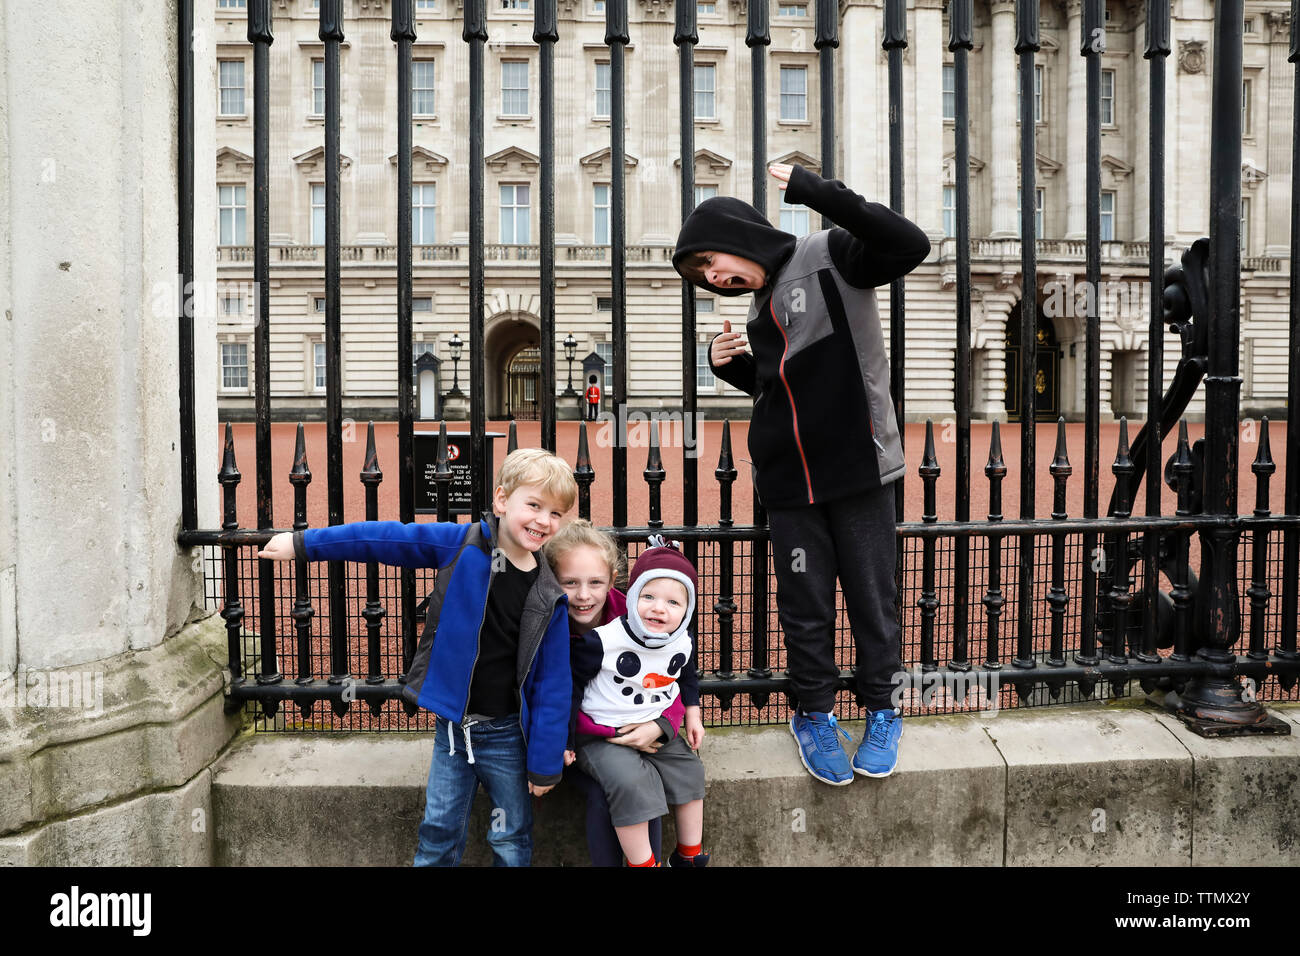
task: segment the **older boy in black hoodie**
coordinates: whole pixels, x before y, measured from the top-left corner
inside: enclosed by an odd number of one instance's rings
[[[683,223],[672,259],[676,270],[697,286],[727,296],[755,293],[746,328],[753,354],[727,321],[710,347],[710,365],[717,376],[756,398],[748,436],[757,492],[768,513],[778,587],[778,610],[787,648],[788,671],[799,706],[790,723],[805,766],[817,780],[846,786],[856,773],[877,777],[890,775],[896,765],[901,719],[891,700],[894,675],[901,669],[893,574],[896,550],[893,483],[905,471],[901,442],[889,390],[889,374],[874,288],[910,272],[929,254],[930,242],[919,228],[883,205],[868,202],[838,181],[827,181],[799,167],[770,166],[791,204],[800,203],[830,218],[838,227],[798,238],[774,228],[753,206],[732,197],[716,197],[701,203]],[[832,715],[837,678],[834,642],[836,576],[842,587],[856,647],[857,699],[869,711],[866,735],[850,764],[837,736],[849,737]]]

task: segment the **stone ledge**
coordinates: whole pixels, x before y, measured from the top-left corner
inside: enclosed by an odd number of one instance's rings
[[[221,618],[211,617],[186,627],[159,646],[67,670],[102,672],[103,706],[99,712],[68,708],[0,708],[0,834],[14,833],[26,827],[151,790],[180,787],[210,764],[239,730],[240,716],[223,713],[225,633]]]
[[[1194,768],[1194,842],[1191,862],[1195,865],[1299,865],[1300,857],[1300,709],[1269,710],[1293,724],[1292,735],[1207,739],[1190,732],[1175,716],[1156,712],[1155,717],[1192,756]]]
[[[706,842],[721,865],[990,865],[1214,862],[1216,849],[1193,855],[1192,846],[1250,846],[1295,865],[1300,853],[1260,829],[1300,828],[1300,808],[1278,791],[1286,773],[1300,772],[1300,737],[1185,743],[1163,714],[1125,702],[981,715],[912,718],[906,721],[898,771],[884,780],[857,778],[851,786],[834,788],[816,783],[802,769],[787,727],[712,728],[701,753],[707,770]],[[432,742],[429,734],[396,737],[263,735],[243,738],[214,767],[215,861],[220,864],[409,865],[420,819]],[[581,797],[564,784],[537,804],[534,860],[537,865],[581,865],[586,862]],[[1194,787],[1197,767],[1230,760],[1240,769],[1238,750],[1266,765],[1268,787]],[[484,839],[489,809],[481,795],[475,808],[465,863],[490,863]],[[1294,721],[1300,709],[1284,706],[1273,710]],[[1275,801],[1267,813],[1258,813],[1262,798]],[[857,741],[863,725],[845,723]]]
[[[43,825],[23,833],[0,838],[0,866],[207,866],[213,864],[212,845],[213,818],[210,789],[211,771],[205,768],[182,786],[163,792],[146,794]]]

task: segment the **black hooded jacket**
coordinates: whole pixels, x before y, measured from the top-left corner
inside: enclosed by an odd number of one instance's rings
[[[758,495],[769,509],[815,504],[867,491],[897,479],[904,473],[901,442],[889,390],[889,375],[874,288],[911,272],[929,254],[930,241],[917,226],[883,205],[868,202],[838,180],[827,180],[794,166],[786,192],[787,201],[826,215],[837,227],[798,238],[773,227],[753,206],[735,198],[717,197],[702,202],[683,223],[672,260],[679,272],[687,254],[706,251],[731,253],[762,265],[768,281],[754,295],[746,327],[750,351],[712,369],[715,375],[756,398],[748,437]],[[702,280],[695,284],[717,294],[735,296],[751,290],[717,288]]]

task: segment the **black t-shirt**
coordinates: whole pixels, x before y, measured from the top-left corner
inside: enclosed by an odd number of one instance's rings
[[[496,572],[492,579],[480,636],[478,657],[475,663],[466,713],[496,718],[519,711],[519,695],[516,674],[521,618],[527,596],[538,576],[538,567],[528,571],[519,570],[507,559],[503,559],[504,570]]]

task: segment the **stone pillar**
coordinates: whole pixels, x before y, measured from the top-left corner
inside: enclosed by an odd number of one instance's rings
[[[9,5],[0,16],[0,92],[10,107],[0,123],[0,288],[5,314],[0,340],[0,460],[6,462],[0,519],[0,754],[0,865],[208,863],[212,856],[206,768],[239,727],[222,713],[224,638],[220,619],[203,610],[200,556],[176,545],[181,513],[178,388],[176,4],[150,0],[138,4],[69,9],[52,20],[39,5]],[[196,433],[201,522],[214,526],[215,390],[212,376],[215,309],[214,109],[216,95],[212,5],[197,4],[195,34],[196,339],[199,343]]]
[[[1264,256],[1288,257],[1290,242],[1290,228],[1294,78],[1294,67],[1288,62],[1290,22],[1287,12],[1271,12],[1266,15],[1269,32],[1268,108],[1266,121],[1256,114],[1255,123],[1267,122],[1267,180],[1263,183],[1266,232]]]
[[[915,128],[915,164],[909,178],[916,184],[916,202],[913,219],[934,242],[943,238],[942,204],[943,152],[936,144],[944,143],[944,129],[942,117],[942,81],[943,51],[946,41],[942,27],[942,0],[915,0],[913,51],[915,66],[914,104]]]
[[[1150,113],[1146,108],[1138,108],[1138,104],[1148,104],[1150,97],[1150,61],[1142,55],[1145,49],[1145,5],[1138,5],[1133,43],[1133,55],[1126,60],[1131,73],[1129,78],[1133,92],[1133,110],[1117,99],[1117,108],[1121,109],[1120,117],[1133,116],[1132,156],[1134,169],[1133,180],[1131,233],[1121,233],[1123,216],[1116,216],[1116,237],[1131,236],[1135,242],[1150,239],[1150,206],[1149,201],[1151,161],[1149,149]],[[1176,60],[1171,56],[1165,58],[1166,89],[1173,85]],[[1166,146],[1168,149],[1170,125],[1166,122]],[[1166,179],[1166,202],[1170,201],[1169,183]]]
[[[1066,141],[1069,145],[1065,179],[1066,189],[1066,239],[1084,239],[1086,234],[1086,149],[1082,147],[1086,142],[1086,59],[1080,55],[1081,41],[1081,0],[1067,0],[1067,34],[1065,47],[1060,55],[1067,77],[1067,132]]]
[[[629,58],[629,117],[636,117],[627,133],[636,135],[638,166],[627,171],[628,219],[628,242],[640,244],[674,244],[681,222],[680,203],[672,200],[679,196],[680,182],[671,160],[680,149],[679,97],[675,95],[679,70],[679,51],[673,43],[674,22],[669,9],[667,19],[647,17],[640,27],[639,48]]]
[[[990,60],[992,95],[991,126],[991,156],[992,212],[990,238],[1016,238],[1019,234],[1016,207],[1018,176],[1018,135],[1011,132],[1017,130],[1016,57],[1014,51],[1015,19],[1015,4],[1009,0],[994,0],[992,7],[992,48]]]
[[[355,223],[343,223],[343,242],[354,236],[357,243],[363,245],[382,245],[388,242],[390,216],[394,236],[396,231],[395,207],[390,190],[396,178],[387,157],[394,151],[385,148],[391,135],[395,142],[396,86],[392,102],[388,101],[389,76],[396,63],[395,46],[389,38],[391,21],[386,14],[358,16],[347,27],[355,36],[354,61],[358,81],[354,87],[356,126],[353,203],[343,209],[355,211]]]
[[[883,72],[880,56],[882,6],[869,0],[850,0],[843,7],[841,46],[836,55],[841,79],[837,86],[837,94],[842,100],[836,115],[841,116],[840,132],[843,154],[843,169],[838,177],[871,200],[888,204],[888,87],[878,81]],[[861,110],[862,122],[850,122],[849,118],[853,110]]]

